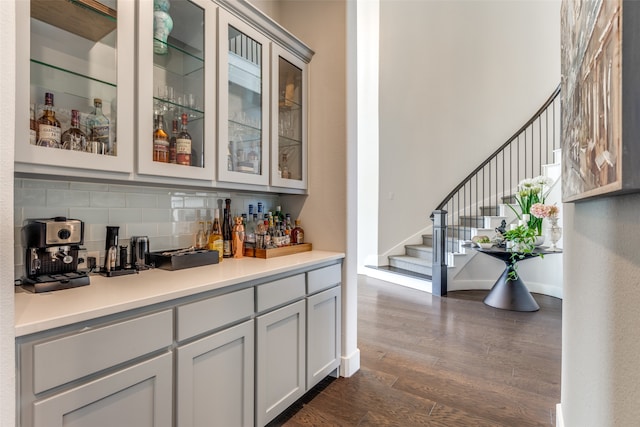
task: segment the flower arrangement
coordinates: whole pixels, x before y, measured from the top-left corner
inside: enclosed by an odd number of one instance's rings
[[[514,212],[519,220],[523,220],[531,229],[535,229],[538,235],[542,235],[542,222],[544,217],[537,217],[531,210],[534,205],[544,205],[545,199],[549,191],[545,192],[545,188],[550,186],[553,182],[550,178],[543,176],[539,176],[534,178],[521,180],[518,186],[518,190],[515,199],[520,209],[520,213],[510,205],[508,205]],[[557,215],[557,206],[556,213]]]
[[[554,204],[555,205],[548,205],[541,203],[536,203],[531,206],[530,212],[533,216],[540,219],[549,218],[553,218],[557,217],[559,211],[558,207]]]

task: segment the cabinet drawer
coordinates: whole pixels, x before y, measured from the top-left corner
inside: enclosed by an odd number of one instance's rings
[[[97,372],[171,345],[173,340],[173,318],[171,309],[161,312],[89,330],[76,334],[33,345],[34,392],[38,393]]]
[[[298,275],[289,277],[265,284],[257,286],[257,311],[261,312],[270,308],[275,307],[300,298],[304,297],[305,293],[305,277],[303,273]]]
[[[180,341],[199,334],[222,327],[226,325],[249,317],[253,314],[254,306],[254,292],[252,287],[244,290],[234,292],[187,304],[177,308],[177,340]]]
[[[307,273],[307,293],[312,294],[324,289],[340,284],[342,279],[342,273],[341,264],[337,264],[311,271]]]

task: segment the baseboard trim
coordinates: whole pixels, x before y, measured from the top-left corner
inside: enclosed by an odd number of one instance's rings
[[[432,283],[426,280],[418,279],[393,273],[388,271],[371,268],[366,267],[363,272],[366,276],[385,281],[423,291],[430,293],[432,292]]]
[[[559,402],[556,406],[556,427],[564,427],[564,423],[561,405]]]
[[[349,377],[356,373],[360,368],[360,353],[359,349],[357,349],[349,355],[341,357],[340,374],[343,377]]]

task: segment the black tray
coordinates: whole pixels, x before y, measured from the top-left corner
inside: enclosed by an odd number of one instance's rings
[[[152,252],[149,255],[149,262],[157,268],[168,270],[176,270],[213,264],[217,264],[219,261],[219,256],[218,251],[212,250],[197,250],[172,254],[164,254],[167,253],[174,252],[180,250],[172,250],[168,251]]]

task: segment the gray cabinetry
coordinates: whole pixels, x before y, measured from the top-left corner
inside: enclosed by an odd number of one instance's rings
[[[171,309],[97,326],[80,325],[69,332],[33,340],[19,341],[21,371],[19,376],[21,408],[20,414],[22,426],[46,427],[57,426],[91,427],[100,426],[171,426],[172,412],[173,368],[172,355],[167,352],[173,341],[173,315]]]
[[[336,286],[307,298],[307,374],[306,381],[308,390],[332,372],[337,377],[337,370],[340,365],[341,333],[341,286]]]
[[[256,425],[262,427],[302,396],[306,390],[305,381],[305,301],[301,300],[260,316],[256,318],[257,349],[256,372]]]
[[[169,352],[152,359],[94,380],[82,385],[60,393],[35,403],[33,410],[33,427],[60,427],[64,426],[83,427],[172,427],[172,357]]]
[[[195,427],[230,426],[245,427],[252,426],[254,421],[254,346],[255,340],[253,315],[254,311],[254,288],[247,289],[209,298],[177,307],[177,319],[176,334],[179,342],[211,331],[215,332],[195,341],[177,347],[176,370],[177,380],[176,395],[177,427]]]
[[[248,427],[253,425],[254,389],[253,381],[254,375],[254,321],[250,320],[178,348],[177,353],[177,427],[229,426]]]

